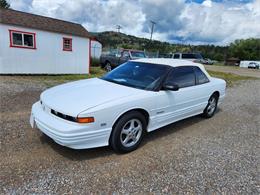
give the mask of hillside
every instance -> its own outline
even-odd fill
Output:
[[[229,46],[200,45],[190,45],[172,44],[167,42],[163,42],[155,40],[151,41],[149,39],[136,37],[131,35],[127,35],[123,33],[121,33],[110,31],[105,31],[107,32],[92,33],[92,35],[102,42],[103,50],[106,50],[119,48],[132,49],[145,50],[148,52],[157,52],[162,56],[166,54],[177,52],[195,52],[202,53],[203,57],[212,59],[220,61],[224,61],[227,57],[237,57],[241,59],[250,59],[254,60],[255,59],[260,59],[260,39],[255,39],[237,40]],[[255,48],[254,53],[256,54],[252,54],[252,49],[249,48]]]

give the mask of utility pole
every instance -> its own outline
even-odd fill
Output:
[[[151,20],[152,21],[150,21],[152,25],[151,29],[151,33],[150,40],[152,40],[153,30],[154,32],[154,25],[157,23],[155,22]]]
[[[120,29],[123,27],[120,25],[116,25],[117,32],[120,33]]]

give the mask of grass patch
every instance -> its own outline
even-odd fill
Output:
[[[31,82],[32,80],[37,81],[43,84],[47,87],[51,87],[59,84],[82,79],[85,79],[97,77],[102,77],[106,72],[102,69],[99,67],[91,67],[90,72],[90,74],[78,74],[58,75],[45,75],[25,76],[21,76],[25,82]],[[227,86],[230,87],[239,82],[240,81],[245,80],[256,79],[258,78],[253,77],[236,75],[236,74],[213,71],[208,70],[208,72],[211,76],[224,79],[227,83]]]
[[[99,67],[91,67],[90,72],[90,74],[76,74],[60,75],[53,75],[39,76],[40,79],[41,77],[45,80],[49,80],[66,81],[70,81],[74,80],[85,79],[97,77],[100,77],[106,73],[104,70]]]
[[[257,79],[254,77],[244,76],[236,75],[236,74],[220,72],[216,71],[212,71],[208,70],[207,72],[213,77],[215,77],[223,79],[227,82],[227,86],[230,87],[234,85],[234,84],[240,82],[238,81],[246,80]]]
[[[50,87],[58,84],[67,82],[72,81],[78,80],[91,78],[98,77],[102,77],[106,72],[102,69],[99,67],[91,67],[90,70],[90,74],[77,74],[59,75],[47,75],[33,76],[33,79],[36,80],[40,81],[48,87]]]

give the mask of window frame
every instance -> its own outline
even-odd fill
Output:
[[[10,46],[11,47],[17,48],[32,49],[36,49],[36,33],[32,32],[21,31],[19,30],[9,29]],[[22,45],[20,45],[14,44],[13,37],[13,33],[20,34],[22,35]],[[24,35],[31,35],[32,37],[33,42],[33,46],[30,46],[24,45]]]
[[[193,66],[193,70],[195,75],[195,79],[196,85],[202,85],[210,82],[210,80],[206,74],[202,71],[200,67],[196,66]],[[198,78],[195,71],[197,70],[195,70],[196,68],[200,70],[205,77],[207,78],[207,82],[201,83],[199,83]]]
[[[72,38],[67,37],[63,37],[63,51],[71,51],[72,53]],[[69,48],[65,48],[65,41],[68,40],[70,41],[70,47]]]

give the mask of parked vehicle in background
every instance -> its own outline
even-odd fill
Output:
[[[204,59],[204,64],[209,65],[213,65],[214,63],[211,59],[207,58]]]
[[[194,62],[201,63],[205,64],[206,62],[201,55],[202,54],[196,53],[174,53],[172,56],[172,58],[177,59],[182,59],[189,60]]]
[[[111,71],[111,70],[119,65],[124,63],[128,61],[128,60],[132,60],[142,58],[146,58],[145,52],[144,51],[127,49],[123,49],[121,52],[115,53],[109,53],[107,54],[103,53],[100,58],[100,63],[102,68],[104,68],[107,72]]]
[[[242,60],[244,61],[240,61],[239,67],[243,68],[247,68],[258,69],[260,68],[260,61],[256,61]]]
[[[258,63],[254,62],[250,62],[248,66],[248,68],[259,69],[260,65]]]

